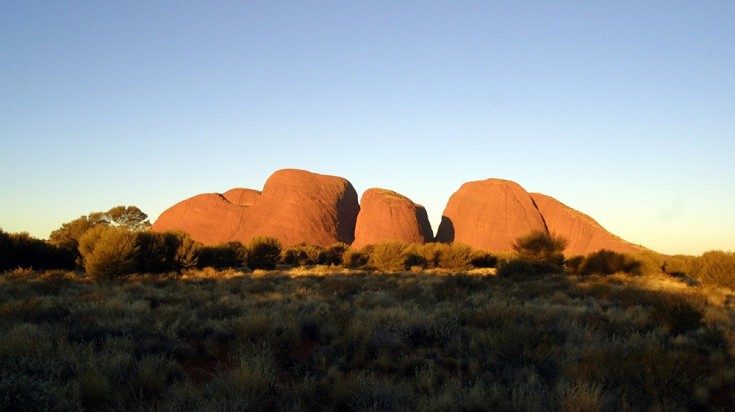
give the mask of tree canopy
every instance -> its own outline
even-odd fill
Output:
[[[58,229],[54,230],[50,235],[49,242],[61,247],[76,250],[79,245],[79,239],[88,231],[93,228],[101,225],[120,228],[136,232],[148,230],[151,225],[146,214],[135,206],[116,206],[105,212],[92,212],[88,215],[80,217],[64,224]]]

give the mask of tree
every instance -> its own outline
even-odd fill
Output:
[[[115,277],[129,274],[135,272],[137,255],[139,251],[139,247],[136,234],[118,227],[111,227],[100,225],[86,232],[79,241],[79,251],[82,257],[82,261],[85,272],[95,277],[111,279]]]
[[[104,224],[100,218],[100,214],[95,214],[93,213],[88,216],[82,216],[69,222],[65,223],[59,228],[51,232],[49,239],[50,243],[66,249],[77,250],[79,245],[79,239],[89,230],[101,224]]]
[[[144,231],[149,229],[151,225],[148,219],[148,215],[143,212],[136,206],[116,206],[105,212],[100,214],[100,219],[109,225],[123,228],[130,231]]]
[[[145,213],[135,206],[116,206],[105,212],[92,212],[88,215],[80,217],[64,224],[50,234],[49,243],[58,247],[72,251],[75,255],[77,261],[81,266],[81,256],[78,251],[79,249],[79,240],[90,230],[98,226],[106,226],[119,227],[126,230],[135,232],[144,231],[150,228],[150,224]]]

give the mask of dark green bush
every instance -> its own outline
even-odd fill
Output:
[[[301,243],[296,245],[283,249],[281,253],[280,260],[283,264],[295,266],[303,266],[320,264],[324,259],[324,255],[325,253],[322,247],[315,245],[310,245],[305,243]]]
[[[399,271],[405,269],[405,258],[403,251],[407,245],[401,242],[385,242],[374,246],[369,256],[368,264],[378,270],[391,271]]]
[[[188,268],[195,267],[198,260],[199,248],[199,244],[191,239],[188,234],[181,232],[147,232],[137,232],[138,241],[140,248],[138,255],[136,268],[138,272],[145,273],[163,273],[177,271]]]
[[[567,244],[567,240],[559,236],[550,234],[544,231],[532,231],[532,232],[517,239],[512,246],[513,249],[519,259],[529,262],[546,271],[551,272],[561,271],[564,265],[564,250]]]
[[[586,256],[579,265],[577,273],[581,275],[588,275],[595,274],[608,275],[620,272],[636,275],[641,275],[641,262],[629,256],[624,254],[603,249],[597,252],[592,253]]]
[[[416,267],[423,268],[427,268],[427,263],[426,259],[422,255],[412,252],[407,252],[403,251],[403,264],[404,268],[408,269]]]
[[[367,265],[369,260],[369,252],[366,252],[364,247],[362,250],[358,250],[348,249],[343,253],[342,258],[343,265],[348,268],[359,268],[363,267]]]
[[[570,258],[566,259],[565,265],[568,272],[574,274],[578,274],[581,266],[585,259],[585,256],[577,255],[579,256],[574,256]]]
[[[97,226],[84,234],[79,242],[79,250],[83,260],[83,265],[86,273],[96,277],[110,279],[115,277],[129,274],[135,272],[139,248],[136,234],[120,228],[105,226]]]
[[[275,269],[281,254],[282,248],[279,240],[275,238],[263,236],[259,236],[251,239],[247,242],[246,247],[247,253],[245,261],[248,267],[252,269],[266,269],[268,270]]]
[[[735,253],[731,252],[715,251],[708,251],[695,260],[692,271],[692,276],[701,282],[729,288],[735,289]]]
[[[498,260],[497,256],[485,251],[481,250],[474,250],[472,253],[470,262],[473,267],[480,268],[496,268],[498,264]]]
[[[496,274],[501,277],[514,278],[521,279],[534,277],[543,273],[543,268],[529,261],[521,259],[514,259],[506,261],[500,263]]]
[[[463,270],[469,268],[472,264],[473,249],[469,246],[462,244],[453,243],[442,249],[439,259],[439,267],[447,269],[458,270]]]
[[[199,251],[197,266],[201,268],[207,267],[222,268],[234,268],[244,266],[247,253],[245,246],[240,242],[234,241],[212,246],[202,246]]]
[[[75,265],[75,258],[76,254],[68,249],[52,245],[42,240],[34,238],[25,232],[9,234],[0,229],[0,270],[6,270],[18,268],[53,269],[73,269]]]
[[[321,264],[330,265],[343,265],[343,257],[345,253],[349,248],[349,244],[338,242],[331,245],[325,249],[320,262]]]

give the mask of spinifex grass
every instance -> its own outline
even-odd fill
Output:
[[[429,273],[364,273],[322,266],[310,271],[304,268],[291,272],[188,271],[183,277],[134,275],[120,280],[92,280],[76,273],[19,271],[0,275],[0,410],[498,410],[726,410],[734,408],[735,368],[735,312],[729,290],[699,286],[691,287],[670,278],[645,276],[502,278],[483,272],[473,274]]]

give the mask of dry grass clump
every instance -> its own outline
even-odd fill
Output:
[[[731,290],[707,286],[689,286],[670,276],[589,275],[581,276],[556,275],[510,278],[478,273],[435,271],[429,274],[403,270],[392,273],[349,271],[338,266],[317,265],[280,271],[188,270],[181,275],[132,275],[123,279],[97,280],[72,272],[13,271],[0,274],[0,410],[495,410],[560,411],[677,410],[731,410],[735,405],[735,300]]]

